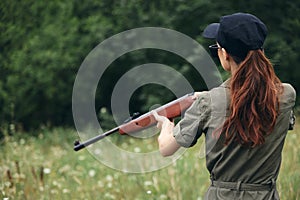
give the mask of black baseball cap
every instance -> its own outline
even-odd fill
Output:
[[[267,35],[267,29],[264,23],[254,15],[246,13],[237,13],[230,15],[222,16],[219,23],[213,23],[207,26],[202,34],[206,38],[215,39],[220,45],[223,48],[231,55],[239,58],[244,59],[249,51],[252,50],[262,49],[265,39]]]

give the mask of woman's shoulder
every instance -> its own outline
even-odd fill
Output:
[[[293,107],[295,105],[296,97],[296,92],[294,88],[291,84],[287,83],[282,83],[283,89],[283,91],[280,97],[280,100],[281,106],[288,107]]]
[[[295,96],[296,96],[296,92],[294,88],[291,84],[287,83],[282,83],[284,90],[284,92],[286,92]]]
[[[291,99],[296,99],[296,92],[294,88],[291,84],[287,83],[282,83],[283,89],[283,95],[286,97],[293,98]]]
[[[220,113],[223,115],[225,115],[228,108],[228,106],[230,102],[229,93],[229,89],[228,85],[225,81],[224,83],[217,87],[211,89],[207,91],[198,92],[197,94],[197,98],[195,104],[198,105],[198,109],[203,110],[205,107],[206,113]]]
[[[226,100],[228,97],[228,88],[221,85],[221,86],[213,88],[207,91],[205,91],[197,92],[197,99],[198,101],[202,101],[213,102],[217,100],[219,101],[222,100]]]

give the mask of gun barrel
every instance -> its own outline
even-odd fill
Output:
[[[102,139],[107,136],[119,131],[119,127],[117,127],[113,129],[102,134],[92,138],[82,143],[78,142],[80,141],[75,141],[74,146],[74,151],[78,151],[98,141]]]

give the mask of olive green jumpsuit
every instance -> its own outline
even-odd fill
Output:
[[[291,114],[295,102],[296,94],[292,86],[288,84],[283,84],[283,94],[279,97],[280,105],[278,118],[273,132],[265,137],[265,143],[256,147],[246,147],[239,144],[233,140],[228,145],[224,145],[224,135],[217,136],[216,131],[224,122],[228,113],[228,109],[230,101],[229,94],[229,81],[226,81],[220,86],[208,91],[202,92],[190,108],[186,112],[183,118],[174,128],[174,137],[179,144],[184,147],[190,147],[194,145],[199,137],[204,133],[205,134],[206,154],[206,165],[211,177],[211,184],[205,195],[205,199],[212,200],[226,199],[230,200],[239,199],[246,200],[250,199],[257,200],[276,200],[280,198],[276,189],[276,183],[281,163],[281,155],[286,135],[288,131]]]

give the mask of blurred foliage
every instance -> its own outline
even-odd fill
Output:
[[[211,1],[205,0],[168,0],[164,1],[154,0],[150,1],[132,0],[89,0],[82,2],[73,0],[67,1],[55,0],[46,2],[33,0],[19,1],[1,0],[0,5],[0,71],[0,112],[1,130],[8,129],[10,123],[16,125],[18,129],[24,129],[37,128],[41,126],[72,125],[72,90],[77,71],[85,57],[94,47],[107,38],[129,29],[148,26],[169,28],[185,34],[198,41],[205,46],[213,42],[204,40],[201,36],[201,32],[208,23],[217,22],[221,15],[237,12],[247,12],[255,14],[265,22],[269,30],[269,36],[265,45],[266,54],[270,57],[280,78],[293,84],[297,91],[300,87],[300,71],[296,67],[300,60],[300,55],[297,50],[300,45],[300,2],[291,0],[241,1],[230,0],[225,2],[220,0]],[[134,52],[125,55],[115,61],[105,78],[100,80],[105,83],[106,87],[97,91],[96,106],[97,111],[104,107],[110,110],[110,95],[115,83],[120,76],[134,66],[152,62],[162,63],[173,67],[186,76],[191,82],[195,90],[200,90],[204,88],[199,78],[194,76],[194,72],[185,61],[169,53],[157,52],[149,50]],[[136,110],[141,109],[145,111],[152,104],[170,101],[174,94],[157,90],[153,91],[150,86],[139,90],[133,104]],[[113,80],[109,74],[114,75]]]

